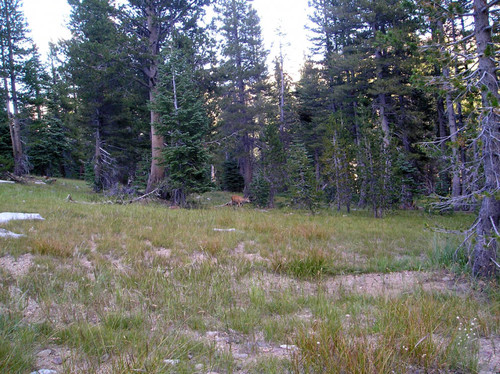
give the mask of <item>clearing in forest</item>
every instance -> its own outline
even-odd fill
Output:
[[[433,215],[422,212],[393,212],[383,219],[373,219],[370,213],[359,211],[348,214],[323,210],[314,216],[302,211],[222,207],[174,211],[154,202],[125,205],[99,204],[99,196],[91,194],[81,182],[60,180],[51,185],[0,185],[1,212],[40,213],[44,221],[9,221],[0,228],[25,235],[19,238],[0,238],[0,372],[25,373],[45,368],[56,373],[320,373],[329,372],[388,373],[499,372],[499,294],[497,284],[473,281],[464,272],[464,258],[452,259],[460,238],[434,232],[432,227],[460,230],[469,226],[474,217],[465,214]],[[64,200],[69,193],[75,201],[90,203],[81,204]]]

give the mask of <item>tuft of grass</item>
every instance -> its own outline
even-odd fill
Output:
[[[363,373],[386,372],[407,372],[421,367],[427,372],[441,371],[477,372],[479,320],[455,316],[467,310],[460,303],[459,298],[453,297],[444,302],[442,298],[423,292],[410,297],[404,295],[394,299],[374,298],[366,301],[371,305],[371,309],[363,308],[362,318],[354,325],[345,322],[356,322],[360,315],[347,315],[344,320],[340,312],[332,313],[326,308],[317,309],[321,318],[310,327],[302,329],[296,336],[295,343],[301,350],[293,362],[295,372],[307,371],[312,373],[329,372],[352,372]],[[324,305],[323,299],[318,305]],[[342,304],[342,299],[335,304]]]
[[[59,240],[52,238],[42,238],[38,240],[33,239],[31,244],[33,253],[38,254],[44,256],[51,256],[61,258],[67,258],[72,256],[73,252],[72,248],[67,246]]]
[[[440,243],[435,239],[432,247],[427,254],[427,259],[428,267],[435,269],[446,269],[458,273],[465,274],[470,273],[469,268],[469,259],[467,255],[465,247],[458,248],[455,242],[447,239],[444,243]]]
[[[272,263],[272,267],[274,271],[290,275],[298,278],[309,279],[320,277],[326,274],[333,274],[334,272],[331,265],[331,259],[327,258],[326,254],[322,251],[318,250],[314,250],[303,255],[287,260],[286,258],[279,256],[274,257]]]
[[[34,349],[37,341],[46,340],[52,330],[48,324],[34,324],[28,325],[24,324],[19,316],[8,314],[0,314],[0,372],[5,373],[24,373],[32,370],[34,363]]]

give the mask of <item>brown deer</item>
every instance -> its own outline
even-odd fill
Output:
[[[247,198],[245,198],[238,195],[232,195],[231,198],[231,205],[235,206],[236,205],[240,207],[244,204],[242,203],[248,203],[251,201]]]

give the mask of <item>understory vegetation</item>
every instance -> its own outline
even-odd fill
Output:
[[[500,295],[496,281],[473,280],[468,273],[467,261],[454,251],[463,239],[440,231],[462,230],[470,226],[475,216],[465,213],[440,215],[419,211],[395,211],[378,220],[368,211],[339,212],[323,209],[314,214],[301,210],[216,207],[230,195],[215,191],[192,197],[200,208],[174,210],[156,200],[126,205],[108,204],[105,196],[93,194],[84,182],[60,179],[51,185],[18,184],[0,185],[0,211],[41,213],[44,221],[10,221],[1,227],[26,236],[16,239],[0,238],[0,373],[24,373],[47,367],[59,373],[381,373],[470,373],[498,371]]]

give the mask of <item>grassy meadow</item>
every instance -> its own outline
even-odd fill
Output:
[[[195,197],[200,209],[172,209],[158,202],[142,202],[126,205],[108,204],[105,196],[92,194],[84,182],[61,179],[50,185],[0,184],[0,212],[40,213],[45,221],[10,221],[0,227],[26,236],[18,239],[0,238],[0,373],[28,373],[37,369],[51,369],[58,373],[478,373],[494,373],[500,371],[500,295],[497,284],[471,280],[465,272],[467,259],[453,254],[461,237],[436,232],[435,227],[451,230],[464,230],[475,219],[471,214],[433,215],[420,211],[390,213],[383,219],[374,219],[369,211],[339,212],[324,209],[317,214],[287,209],[263,210],[247,205],[242,208],[215,207],[229,200],[229,194],[217,192]],[[75,202],[65,200],[69,193]]]

